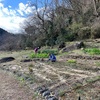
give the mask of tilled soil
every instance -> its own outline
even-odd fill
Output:
[[[22,62],[23,58],[21,60],[17,58],[14,61],[0,64],[1,69],[6,70],[7,70],[10,72],[14,72],[13,74],[17,75],[18,72],[22,73],[21,77],[22,79],[25,75],[31,79],[32,77],[32,80],[28,81],[25,79],[23,79],[27,81],[25,82],[30,84],[26,84],[31,88],[29,89],[33,89],[35,95],[33,100],[44,100],[44,96],[42,99],[42,96],[35,94],[35,92],[38,92],[34,90],[38,87],[42,87],[45,86],[50,90],[51,94],[55,95],[58,99],[59,100],[79,100],[79,95],[81,98],[81,100],[100,100],[100,69],[99,60],[95,59],[87,59],[87,57],[84,57],[84,59],[81,59],[83,56],[80,58],[80,56],[77,58],[72,58],[76,56],[67,57],[66,54],[64,57],[60,57],[60,59],[57,59],[57,62],[48,62],[44,60],[45,61],[37,61],[36,58],[34,62],[34,60],[29,62]],[[7,93],[7,95],[8,99],[3,99],[0,98],[0,100],[32,100],[31,97],[32,96],[28,89],[27,91],[26,88],[22,86],[20,86],[19,82],[11,75],[3,73],[3,74],[7,77],[2,79],[1,80],[2,76],[0,76],[0,85],[2,88],[0,87],[0,94],[2,98],[4,98],[5,93]],[[75,59],[76,63],[69,63],[66,61],[74,59]],[[6,89],[6,84],[9,84],[9,88]],[[3,91],[3,86],[1,85],[2,83],[5,87]],[[11,79],[9,82],[9,77],[13,77]],[[16,91],[12,92],[14,87]],[[11,98],[9,97],[15,97],[13,98],[15,99]],[[15,95],[15,96],[12,95],[15,93]],[[15,86],[12,85],[15,84]],[[31,68],[31,73],[30,71]],[[1,92],[4,91],[3,93]],[[18,92],[20,91],[21,93]],[[18,93],[18,96],[16,96],[17,95]],[[5,81],[5,85],[4,83]],[[7,90],[8,89],[10,90]],[[25,96],[22,96],[23,95]],[[29,97],[31,98],[28,98]]]
[[[2,71],[0,70],[0,100],[34,100],[32,99],[33,93],[28,89],[29,88],[24,86],[11,74],[6,73],[8,72]]]

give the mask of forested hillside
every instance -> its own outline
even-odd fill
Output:
[[[15,48],[16,49],[21,48],[19,49],[24,49],[28,47],[31,48],[33,48],[39,46],[46,46],[44,45],[51,46],[58,45],[63,42],[73,41],[78,40],[100,38],[100,0],[41,0],[35,0],[29,5],[32,7],[34,7],[33,14],[29,15],[24,22],[24,23],[19,24],[21,25],[19,26],[25,30],[25,34],[21,35],[14,35],[17,37],[14,41],[20,41],[16,44],[18,48]],[[15,42],[13,42],[13,39],[14,36],[10,36],[11,39],[7,39],[12,43],[5,44],[10,47],[8,48],[13,48],[14,50],[14,47],[7,44],[10,44],[15,45]],[[6,37],[0,37],[0,41],[6,42]],[[0,33],[1,35],[2,33],[2,32]],[[20,39],[18,39],[19,36]],[[40,6],[41,4],[41,8]],[[3,44],[2,46],[4,46]],[[2,38],[4,39],[1,39]]]
[[[40,46],[45,45],[52,46],[62,43],[60,42],[65,42],[70,41],[87,39],[94,38],[100,38],[100,0],[57,0],[49,1],[51,0],[41,1],[41,2],[37,0],[37,2],[32,2],[34,3],[30,6],[34,6],[35,8],[36,9],[32,12],[36,12],[36,13],[28,17],[24,24],[22,28],[24,28],[27,34],[26,42],[26,46],[31,47]],[[40,9],[39,7],[40,3],[43,7]]]
[[[20,47],[20,35],[16,35],[9,33],[3,29],[0,28],[0,50],[11,50],[20,49],[19,45]]]

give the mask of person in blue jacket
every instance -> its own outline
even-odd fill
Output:
[[[53,54],[49,54],[49,60],[53,62],[57,61],[56,60],[56,56]]]

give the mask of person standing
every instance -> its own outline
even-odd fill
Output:
[[[34,49],[34,53],[38,53],[39,47],[37,47]]]

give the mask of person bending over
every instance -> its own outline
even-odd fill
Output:
[[[56,61],[56,56],[53,54],[49,54],[49,61],[54,62]]]

